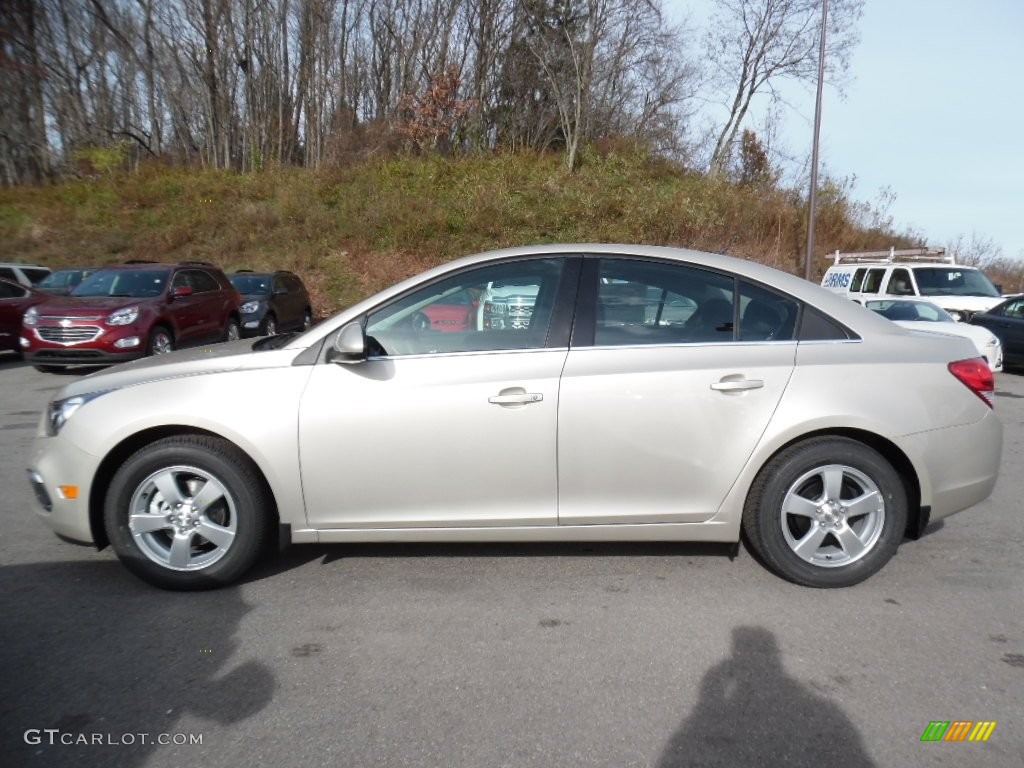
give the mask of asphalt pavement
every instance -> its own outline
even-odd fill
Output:
[[[112,553],[60,541],[34,515],[24,466],[40,413],[67,375],[43,374],[9,358],[0,358],[0,760],[3,766],[460,766],[615,766],[815,766],[1024,766],[1024,521],[1024,376],[998,374],[997,411],[1006,427],[1002,476],[991,499],[930,528],[922,540],[904,543],[893,561],[866,583],[846,590],[820,591],[790,585],[765,571],[744,548],[684,544],[392,545],[297,546],[258,567],[241,585],[214,592],[179,595],[148,588],[120,566]],[[920,741],[931,721],[996,722],[987,742]]]

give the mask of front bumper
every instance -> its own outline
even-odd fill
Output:
[[[92,544],[96,541],[90,525],[89,504],[92,481],[100,459],[57,437],[37,436],[33,444],[28,472],[34,493],[34,511],[55,533],[78,542]],[[72,499],[62,488],[74,487],[77,491]],[[50,506],[47,510],[46,499]]]
[[[78,341],[56,341],[43,338],[39,330],[53,331],[56,326],[51,322],[43,322],[38,326],[22,327],[21,349],[26,359],[33,364],[44,365],[109,365],[145,357],[147,336],[142,327],[135,325],[108,327],[97,321],[85,326],[74,325],[68,326],[67,330],[74,331],[84,328],[96,329],[94,338]],[[122,347],[116,346],[127,342],[132,345]]]
[[[262,310],[252,313],[246,313],[241,315],[241,334],[243,338],[253,337],[262,335],[261,330],[261,326],[267,311]]]

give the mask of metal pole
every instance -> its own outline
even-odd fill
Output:
[[[818,167],[819,146],[825,55],[828,0],[822,0],[822,15],[819,52],[818,79],[815,111],[809,198],[809,216],[807,242],[805,258],[805,279],[811,280],[814,245]]]

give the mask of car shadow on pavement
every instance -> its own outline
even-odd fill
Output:
[[[845,768],[867,768],[875,765],[868,755],[858,732],[849,719],[836,704],[814,693],[786,673],[774,635],[762,627],[740,626],[733,629],[731,655],[706,673],[701,684],[699,701],[690,717],[682,723],[663,750],[656,768],[680,768],[722,766],[785,766],[789,768],[815,768],[839,764]]]
[[[0,746],[0,765],[77,765],[140,766],[146,764],[154,751],[178,750],[191,761],[213,746],[209,733],[201,746],[160,746],[155,743],[160,734],[195,733],[196,722],[210,721],[221,726],[239,722],[259,712],[271,702],[277,684],[270,669],[257,661],[237,659],[239,624],[250,609],[236,588],[199,593],[165,593],[127,577],[119,562],[58,562],[0,567]],[[139,734],[148,734],[148,743],[142,743]],[[100,734],[101,744],[88,744]]]

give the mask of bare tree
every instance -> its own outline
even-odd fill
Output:
[[[773,92],[774,83],[783,79],[810,81],[816,78],[822,0],[715,0],[716,9],[705,42],[706,59],[712,69],[713,83],[730,98],[726,105],[728,116],[718,133],[710,162],[710,173],[718,175],[726,170],[731,152],[754,96],[766,91]],[[863,0],[830,0],[826,66],[830,77],[840,78],[847,72],[850,54],[859,37],[856,25],[862,13]]]

